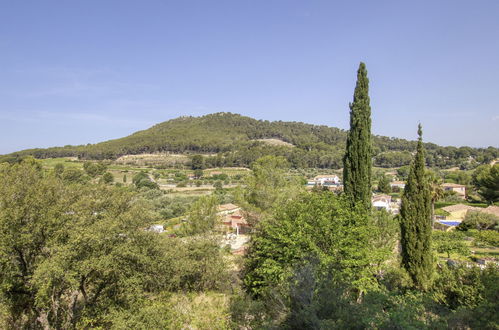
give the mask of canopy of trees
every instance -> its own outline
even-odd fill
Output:
[[[217,113],[199,117],[182,117],[158,124],[146,130],[137,132],[127,137],[95,144],[26,150],[3,156],[0,160],[11,161],[29,155],[40,158],[75,156],[85,159],[114,159],[122,155],[161,152],[218,154],[218,156],[205,157],[204,165],[208,167],[227,166],[248,166],[257,159],[266,155],[284,156],[296,168],[310,167],[319,168],[341,168],[347,135],[346,131],[332,127],[314,125],[297,122],[270,121],[258,120],[231,113]],[[426,142],[427,158],[427,165],[436,167],[471,166],[469,157],[473,157],[475,166],[488,163],[499,157],[499,152],[497,148],[442,147]],[[374,161],[377,166],[390,167],[408,164],[410,160],[410,153],[415,150],[416,142],[379,136],[373,136]],[[257,139],[274,138],[290,143],[295,146],[273,146]],[[203,167],[203,162],[199,159],[194,159],[194,167]]]

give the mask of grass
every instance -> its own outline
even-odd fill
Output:
[[[63,157],[61,158],[55,158],[41,159],[42,165],[45,168],[53,168],[58,164],[63,164],[65,168],[80,168],[80,170],[83,166],[83,162],[76,161],[74,157]]]

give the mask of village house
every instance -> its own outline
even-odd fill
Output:
[[[217,214],[221,217],[221,221],[224,226],[226,230],[233,231],[237,235],[248,233],[251,229],[250,225],[247,222],[239,206],[230,203],[228,204],[218,205],[218,212]]]
[[[456,193],[457,195],[458,196],[464,199],[466,198],[466,187],[467,186],[453,183],[445,183],[441,185],[441,186],[444,191],[452,191]]]
[[[326,186],[339,185],[340,181],[339,177],[336,175],[333,174],[329,175],[320,175],[316,176],[313,180],[308,180],[308,185],[315,185]]]
[[[399,190],[403,190],[405,187],[405,182],[403,181],[393,181],[390,183],[390,187],[392,188],[396,188],[394,187],[401,189]]]
[[[164,226],[159,224],[155,224],[157,225],[153,225],[148,228],[148,231],[159,233],[163,233],[165,230],[164,231]]]
[[[390,195],[383,194],[379,194],[372,197],[372,206],[379,210],[384,209],[388,211],[392,210],[391,209],[391,204],[392,200]]]

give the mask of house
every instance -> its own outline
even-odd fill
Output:
[[[372,206],[379,210],[384,209],[388,211],[391,211],[391,207],[392,199],[390,195],[380,194],[372,197]]]
[[[148,228],[148,231],[159,233],[163,233],[165,230],[164,231],[164,227],[163,225],[155,224],[157,225],[153,225]]]
[[[235,231],[235,234],[238,235],[247,233],[251,230],[251,226],[249,225],[241,211],[241,208],[238,206],[230,203],[228,204],[219,205],[217,214],[221,217],[221,221],[225,228],[231,231]]]
[[[401,189],[402,191],[405,187],[405,182],[403,181],[393,181],[390,183],[390,187],[392,188],[396,188],[394,187]]]
[[[466,198],[466,187],[467,186],[453,183],[445,183],[441,185],[441,186],[444,191],[452,191],[456,193],[457,195],[458,196],[464,199]]]
[[[218,212],[216,212],[220,215],[230,214],[238,211],[241,209],[240,207],[234,204],[230,203],[226,204],[223,204],[218,206]]]
[[[330,175],[320,175],[316,176],[313,180],[308,182],[309,185],[319,185],[323,186],[334,185],[338,185],[340,182],[340,178],[336,175],[332,174]]]

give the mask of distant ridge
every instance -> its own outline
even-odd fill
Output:
[[[218,154],[218,160],[222,165],[247,166],[258,157],[269,154],[285,156],[294,167],[309,167],[340,168],[346,137],[346,131],[333,127],[294,122],[258,120],[237,114],[220,112],[199,117],[183,116],[157,124],[148,129],[137,132],[126,137],[88,145],[57,147],[42,149],[30,149],[12,153],[8,155],[0,156],[0,161],[12,161],[29,155],[39,158],[66,157],[70,156],[85,159],[115,159],[121,156],[145,153],[168,152],[189,154],[200,153]],[[466,162],[486,163],[499,157],[498,148],[442,147],[435,144],[427,143],[429,165],[441,167],[463,166]],[[389,167],[407,165],[415,148],[415,141],[379,136],[373,136],[376,165]],[[282,141],[282,145],[267,141]],[[290,149],[289,144],[296,147]]]

